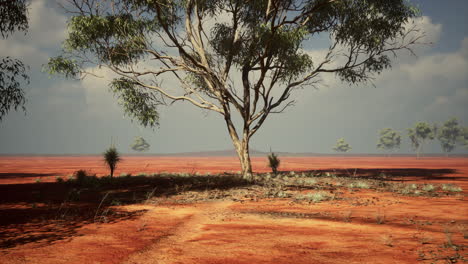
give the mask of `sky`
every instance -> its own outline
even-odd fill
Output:
[[[422,10],[422,16],[413,22],[427,34],[425,41],[433,44],[417,47],[415,57],[403,52],[393,63],[393,67],[377,77],[373,85],[350,86],[341,82],[332,75],[324,75],[317,90],[312,87],[297,91],[292,95],[296,100],[295,106],[280,114],[270,115],[264,125],[251,140],[251,149],[267,151],[330,153],[338,138],[344,137],[352,148],[351,153],[383,153],[376,149],[378,130],[388,127],[401,131],[403,138],[400,153],[411,153],[410,144],[405,131],[419,121],[441,123],[455,116],[463,126],[468,126],[468,15],[468,0],[412,0]],[[200,110],[188,104],[180,103],[158,108],[160,115],[160,127],[152,129],[145,129],[125,116],[114,95],[108,92],[107,79],[87,78],[82,81],[67,80],[59,77],[51,77],[41,71],[48,58],[59,55],[61,45],[66,36],[67,16],[54,0],[33,0],[29,9],[30,28],[27,34],[17,33],[7,39],[0,40],[0,57],[10,56],[20,59],[30,66],[31,83],[25,88],[27,100],[26,111],[10,112],[0,123],[0,154],[101,154],[113,141],[122,153],[132,153],[130,145],[136,136],[143,136],[151,146],[149,153],[174,153],[233,149],[232,144],[221,115]],[[312,42],[303,46],[311,53],[320,53],[324,47]],[[442,152],[437,141],[428,144],[424,151],[435,153]],[[459,147],[454,153],[464,153],[468,152]]]

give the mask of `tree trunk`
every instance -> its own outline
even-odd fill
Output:
[[[241,172],[243,176],[244,179],[251,179],[252,177],[252,168],[249,150],[249,140],[244,138],[241,142],[234,142],[241,166]]]

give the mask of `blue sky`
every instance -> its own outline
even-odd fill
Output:
[[[463,125],[468,127],[468,1],[458,0],[439,1],[435,0],[415,0],[422,12],[422,17],[415,23],[426,32],[427,38],[433,45],[420,47],[416,50],[417,58],[403,53],[393,64],[392,68],[376,78],[375,87],[367,85],[349,87],[335,79],[333,75],[322,76],[323,82],[319,89],[305,89],[294,94],[297,101],[295,106],[284,113],[271,116],[250,143],[253,149],[280,151],[330,153],[337,139],[343,136],[351,145],[354,153],[380,153],[375,147],[377,139],[377,131],[382,128],[391,127],[403,132],[417,121],[442,122],[451,117],[457,117]],[[160,108],[161,126],[153,130],[142,128],[125,117],[112,94],[108,92],[107,80],[88,78],[81,82],[52,78],[41,72],[41,68],[50,56],[56,56],[66,35],[66,16],[54,1],[33,0],[30,9],[30,29],[27,35],[18,33],[6,40],[0,40],[0,56],[15,56],[31,66],[31,84],[25,88],[28,100],[26,116],[23,112],[11,112],[0,122],[0,154],[39,153],[49,154],[100,153],[110,144],[112,136],[122,152],[131,152],[129,145],[135,136],[143,136],[151,145],[150,153],[168,153],[210,150],[231,149],[232,145],[221,117],[213,113],[208,113],[182,103]],[[409,143],[405,135],[401,150],[402,154],[410,152]],[[437,142],[433,142],[426,149],[430,152],[441,152]],[[306,45],[310,52],[320,52],[316,46]]]

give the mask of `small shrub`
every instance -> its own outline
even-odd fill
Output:
[[[430,184],[426,184],[428,185],[424,185],[422,189],[427,192],[432,192],[436,190],[434,189],[436,189],[434,185]]]
[[[310,202],[316,203],[327,200],[331,199],[331,197],[328,193],[322,192],[314,192],[316,193],[311,193],[304,195],[300,195],[296,197],[296,199],[301,200],[306,200]]]
[[[105,163],[107,164],[110,170],[110,177],[113,177],[113,174],[115,169],[117,165],[121,160],[120,155],[117,150],[114,146],[112,146],[108,149],[107,149],[103,155]]]
[[[453,184],[443,184],[442,186],[442,190],[450,192],[462,192],[462,188],[457,185]]]
[[[409,185],[409,189],[410,188],[414,190],[418,189],[418,185],[416,184],[413,184]]]
[[[272,170],[273,174],[276,175],[278,171],[278,168],[280,164],[280,160],[276,155],[276,154],[272,152],[268,156],[268,165]]]
[[[347,186],[350,188],[355,188],[368,189],[371,187],[365,182],[360,181],[358,182],[352,183]]]
[[[74,172],[74,178],[75,178],[77,182],[81,183],[85,181],[87,176],[88,176],[87,172],[84,170],[79,170]]]
[[[303,182],[304,184],[309,185],[314,185],[318,182],[317,181],[316,179],[304,179]]]
[[[40,183],[43,181],[39,178],[38,177],[35,181],[35,183]]]
[[[64,179],[60,177],[56,177],[55,179],[57,183],[63,183],[64,181]]]

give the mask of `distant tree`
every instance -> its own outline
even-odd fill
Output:
[[[442,149],[446,154],[448,156],[449,152],[453,151],[463,135],[463,129],[459,124],[457,119],[455,118],[451,118],[444,123],[442,127],[438,128],[437,131],[436,136],[439,141],[441,145]]]
[[[413,149],[416,153],[418,158],[419,158],[422,151],[423,146],[426,142],[428,140],[433,140],[435,136],[435,132],[436,128],[435,126],[431,126],[429,123],[425,122],[417,122],[413,128],[409,128],[408,131],[408,135],[411,141],[412,147]]]
[[[351,150],[352,149],[350,145],[349,144],[345,142],[344,138],[339,138],[341,139],[338,139],[336,144],[333,148],[334,151],[341,152],[347,152]]]
[[[12,109],[17,110],[20,106],[25,112],[25,108],[24,106],[26,102],[24,92],[21,88],[21,83],[29,83],[29,77],[26,73],[28,67],[24,65],[22,61],[6,56],[8,57],[0,58],[0,121]],[[16,31],[27,31],[28,27],[27,6],[28,1],[24,0],[0,0],[0,34],[4,40],[11,34]]]
[[[380,129],[379,134],[380,138],[377,144],[377,148],[390,151],[395,150],[400,148],[401,140],[401,136],[399,132],[394,130],[390,128],[385,128],[381,130]]]
[[[107,164],[110,170],[110,177],[113,177],[114,171],[116,169],[117,165],[121,160],[120,156],[115,146],[111,146],[110,148],[106,150],[104,154],[103,153],[105,163]]]
[[[273,174],[276,175],[278,171],[278,168],[280,164],[280,160],[276,155],[275,153],[271,152],[268,156],[268,165],[272,170]]]
[[[467,150],[468,148],[468,127],[463,127],[461,133],[461,134],[458,140],[459,140],[460,144],[462,144]]]
[[[137,137],[135,137],[133,144],[132,143],[131,147],[134,151],[143,152],[148,151],[150,147],[150,145],[143,137],[139,136]]]
[[[391,67],[391,61],[400,50],[411,50],[424,35],[409,23],[419,15],[419,11],[407,0],[306,0],[89,0],[72,0],[66,8],[69,12],[68,33],[62,54],[50,60],[46,69],[52,74],[57,73],[70,77],[83,77],[95,66],[104,67],[117,75],[110,83],[112,91],[118,95],[126,113],[146,125],[152,126],[158,123],[156,107],[163,100],[188,103],[196,107],[219,114],[226,127],[240,161],[243,176],[248,179],[253,175],[248,143],[272,113],[280,113],[293,104],[293,95],[302,88],[315,87],[323,74],[334,74],[344,82],[351,84],[371,82],[374,76]],[[314,58],[303,47],[315,39],[327,35],[329,42],[322,58]]]

